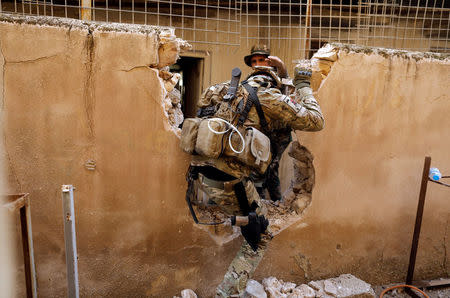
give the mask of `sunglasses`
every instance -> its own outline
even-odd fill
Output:
[[[252,58],[251,61],[252,65],[254,63],[260,62],[263,62],[267,59],[263,57],[259,57],[257,58]]]

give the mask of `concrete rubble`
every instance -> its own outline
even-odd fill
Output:
[[[255,280],[249,280],[247,284],[245,292],[242,296],[244,298],[310,298],[318,297],[323,298],[331,298],[335,297],[344,298],[370,298],[375,297],[375,292],[371,285],[359,279],[351,274],[343,274],[338,277],[322,280],[312,281],[307,284],[297,285],[291,282],[285,282],[274,277],[269,277],[262,280],[262,284]],[[186,289],[181,292],[181,298],[193,298],[198,296],[192,290]]]
[[[264,289],[263,285],[262,285],[258,282],[254,280],[249,280],[246,287],[245,292],[243,296],[246,298],[267,298],[267,294]]]
[[[181,291],[181,297],[179,296],[174,296],[174,298],[196,298],[198,297],[194,291],[190,289],[185,289]]]

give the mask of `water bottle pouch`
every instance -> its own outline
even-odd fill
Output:
[[[248,165],[256,169],[261,173],[265,172],[270,162],[271,158],[270,143],[270,139],[265,135],[261,132],[255,128],[251,127],[246,130],[245,141],[246,139],[246,147],[243,153],[243,162]]]
[[[190,154],[194,154],[195,146],[197,140],[198,132],[199,125],[202,119],[198,118],[188,118],[184,120],[181,133],[181,137],[180,146],[183,151]]]
[[[214,158],[218,158],[222,151],[222,144],[224,136],[221,132],[226,132],[227,128],[225,123],[208,119],[202,119],[199,124],[197,138],[195,146],[195,151],[200,155],[207,157]]]
[[[258,130],[254,128],[249,128],[248,131],[252,130],[251,144],[250,148],[252,154],[255,159],[255,164],[259,166],[260,163],[263,163],[269,161],[271,153],[270,150],[270,140],[268,137]]]

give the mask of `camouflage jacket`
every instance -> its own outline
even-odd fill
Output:
[[[255,89],[267,122],[269,131],[283,129],[289,127],[294,130],[311,131],[320,131],[324,126],[324,121],[320,107],[313,95],[311,87],[304,87],[298,90],[288,96],[281,93],[276,81],[270,75],[261,73],[247,77],[246,82]],[[228,90],[229,82],[214,85],[208,88],[202,95],[198,103],[199,109],[210,109],[214,110],[214,117],[220,117],[234,124],[236,123],[239,116],[238,109],[238,105],[242,99],[244,106],[249,96],[248,92],[241,84],[236,95],[236,100],[230,103],[224,102],[222,99]],[[229,174],[239,178],[248,176],[251,171],[248,167],[237,162],[232,158],[223,157],[216,159],[210,159],[199,156],[193,156],[192,165],[211,165]],[[253,105],[243,126],[252,127],[261,130],[259,118],[255,107]]]

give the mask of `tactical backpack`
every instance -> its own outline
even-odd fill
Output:
[[[254,88],[245,81],[239,84],[241,72],[238,67],[232,70],[232,78],[230,83],[220,84],[211,87],[203,94],[199,104],[200,108],[196,118],[188,118],[184,121],[181,134],[181,148],[187,153],[216,159],[222,157],[229,157],[256,170],[261,174],[265,172],[271,160],[271,146],[267,130],[267,122]],[[254,127],[244,125],[250,110],[254,105],[257,111],[262,132]]]

